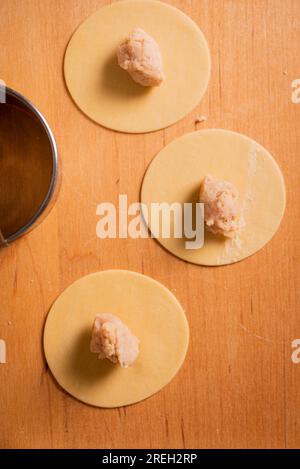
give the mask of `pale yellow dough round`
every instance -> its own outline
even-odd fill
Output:
[[[141,194],[141,201],[146,204],[149,210],[150,204],[154,202],[180,203],[191,202],[198,202],[200,185],[204,177],[209,173],[217,178],[232,182],[237,188],[239,192],[239,201],[242,217],[245,223],[245,227],[239,234],[236,239],[227,239],[219,235],[211,234],[205,231],[204,247],[196,250],[189,250],[185,248],[185,239],[157,239],[169,251],[180,258],[196,264],[212,266],[230,264],[241,260],[253,254],[263,247],[272,237],[278,228],[284,214],[286,199],[284,179],[277,163],[268,151],[255,141],[239,133],[218,129],[210,129],[191,133],[175,140],[168,145],[154,158],[147,171],[143,182]],[[157,228],[151,226],[151,218],[148,227],[157,233]]]
[[[70,41],[65,55],[64,70],[66,83],[71,95],[78,106],[86,115],[98,123],[108,128],[129,133],[139,133],[148,132],[164,128],[178,121],[191,111],[199,102],[207,87],[210,74],[210,56],[206,39],[197,25],[186,15],[176,8],[157,0],[122,0],[102,8],[83,22],[74,33]],[[127,72],[118,66],[116,54],[118,46],[127,35],[136,27],[140,27],[156,40],[161,50],[166,78],[160,87],[144,87],[134,82]]]
[[[109,408],[133,404],[151,396],[165,386],[176,375],[184,360],[189,342],[189,329],[185,314],[178,300],[166,287],[149,277],[134,272],[122,270],[108,270],[86,276],[75,282],[62,293],[51,308],[46,322],[44,334],[44,349],[49,368],[60,385],[72,396],[90,405]],[[96,355],[90,352],[89,345],[93,321],[97,313],[108,313],[118,316],[140,340],[140,353],[135,363],[126,369],[107,360],[99,360]]]

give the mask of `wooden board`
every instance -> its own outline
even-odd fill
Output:
[[[64,51],[71,34],[79,23],[98,8],[110,2],[104,0],[0,0],[0,78],[32,100],[46,116],[57,138],[62,166],[62,184],[57,204],[45,221],[31,233],[0,253],[0,336],[7,345],[7,364],[0,364],[0,448],[134,448],[281,447],[294,448],[300,446],[300,366],[291,362],[291,341],[300,337],[299,304],[299,271],[300,191],[299,178],[300,106],[291,102],[291,81],[300,77],[299,60],[300,23],[299,0],[168,0],[188,14],[199,24],[208,39],[212,56],[212,74],[209,89],[200,105],[182,121],[166,130],[145,135],[118,134],[100,127],[84,116],[72,102],[65,87],[62,70]],[[154,240],[100,240],[96,238],[96,205],[103,201],[117,202],[118,193],[127,193],[129,202],[138,201],[141,182],[147,165],[161,148],[176,137],[197,128],[223,127],[244,133],[257,140],[272,152],[283,170],[287,185],[288,201],[284,222],[272,242],[255,256],[235,265],[217,268],[203,268],[188,264],[167,253]],[[114,410],[100,410],[81,404],[63,392],[52,378],[43,357],[41,339],[46,313],[57,295],[74,280],[88,273],[107,268],[123,268],[142,272],[155,278],[174,291],[186,310],[191,329],[191,342],[186,362],[176,379],[160,393],[137,405]],[[195,125],[195,117],[200,114],[208,115],[207,122]]]

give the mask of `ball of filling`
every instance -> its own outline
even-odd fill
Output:
[[[111,314],[101,314],[96,316],[93,326],[90,347],[90,352],[98,354],[98,359],[109,359],[111,362],[120,364],[123,367],[128,367],[135,361],[139,353],[139,341],[119,318]]]
[[[158,86],[164,81],[163,63],[159,47],[155,40],[140,28],[135,28],[123,42],[119,45],[117,53],[118,61],[119,66],[128,72],[134,81],[143,86]]]
[[[233,237],[236,232],[240,229],[242,225],[239,217],[238,196],[238,190],[232,183],[222,180],[215,179],[211,175],[207,175],[202,182],[200,189],[200,202],[204,203],[204,219],[206,228],[211,232],[215,234],[219,234],[228,237]]]

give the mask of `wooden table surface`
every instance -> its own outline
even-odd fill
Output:
[[[291,102],[292,80],[300,78],[299,57],[300,25],[299,0],[171,0],[167,2],[180,8],[197,22],[207,37],[212,56],[212,75],[208,91],[199,106],[182,121],[165,130],[144,135],[126,135],[105,129],[90,121],[74,105],[65,87],[62,70],[64,52],[71,34],[80,22],[109,1],[105,0],[0,0],[0,78],[32,100],[46,116],[57,139],[62,169],[62,185],[56,205],[45,221],[27,236],[0,252],[0,338],[6,341],[8,363],[0,365],[0,448],[103,448],[172,448],[243,447],[294,448],[300,446],[300,364],[293,364],[291,341],[300,337],[299,302],[299,233],[300,227],[299,182],[300,106]],[[129,202],[137,201],[145,168],[164,144],[196,128],[222,127],[245,133],[269,149],[282,168],[287,186],[287,208],[282,226],[271,242],[257,254],[235,265],[216,268],[203,268],[183,262],[165,251],[153,240],[101,240],[96,238],[97,204],[106,201],[116,202],[119,193],[127,193]],[[158,394],[137,405],[111,410],[96,409],[78,402],[60,389],[49,372],[42,353],[42,335],[45,318],[52,302],[71,282],[88,273],[109,268],[124,268],[144,273],[160,281],[174,292],[186,310],[191,330],[190,347],[184,366],[174,380]],[[195,117],[201,113],[209,117],[205,123],[195,125]]]

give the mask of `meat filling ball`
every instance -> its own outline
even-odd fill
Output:
[[[107,359],[114,363],[118,363],[123,367],[127,367],[134,363],[139,353],[139,341],[119,318],[111,314],[100,314],[95,317],[92,331],[92,335],[90,345],[90,352],[98,354],[98,359]]]
[[[239,215],[238,194],[237,188],[231,182],[216,179],[210,175],[207,175],[204,179],[201,185],[199,198],[200,202],[204,203],[204,219],[207,230],[215,234],[219,234],[228,237],[233,237],[234,235],[242,226]]]
[[[117,53],[118,62],[119,66],[128,72],[134,81],[143,86],[148,87],[158,86],[162,83],[164,79],[163,64],[159,46],[153,38],[140,28],[135,28],[123,42],[119,45]]]

